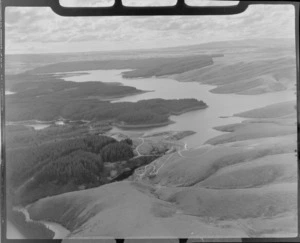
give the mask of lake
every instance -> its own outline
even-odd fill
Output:
[[[189,148],[198,147],[209,139],[223,133],[213,129],[214,127],[223,125],[242,122],[243,118],[236,117],[232,117],[234,114],[268,105],[292,100],[296,100],[295,91],[284,91],[255,95],[219,94],[215,94],[208,91],[217,86],[206,85],[196,82],[181,82],[168,78],[158,78],[154,77],[150,78],[124,79],[121,73],[129,70],[94,70],[92,71],[86,71],[88,74],[79,75],[75,72],[68,73],[68,77],[65,77],[64,80],[77,82],[98,81],[113,83],[118,82],[124,85],[135,87],[141,90],[153,91],[135,95],[129,96],[114,100],[113,102],[135,102],[142,100],[157,98],[170,99],[195,98],[199,100],[203,100],[209,107],[205,109],[188,112],[178,116],[172,116],[169,118],[176,123],[162,127],[145,129],[131,130],[130,133],[137,132],[144,132],[148,133],[172,130],[177,131],[188,130],[192,130],[197,133],[193,135],[185,138],[182,140],[187,143]],[[114,127],[111,132],[125,132],[127,131]]]

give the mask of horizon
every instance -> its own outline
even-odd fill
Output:
[[[72,54],[89,53],[112,53],[110,52],[121,53],[143,51],[154,51],[163,49],[165,50],[175,48],[182,48],[186,47],[199,46],[209,44],[226,42],[251,41],[255,40],[256,41],[264,41],[262,40],[268,41],[266,40],[272,41],[279,40],[294,41],[295,39],[296,38],[289,37],[285,38],[283,37],[279,37],[277,38],[267,38],[247,39],[239,39],[231,40],[213,41],[194,44],[186,45],[185,44],[173,46],[165,47],[158,47],[150,48],[148,47],[136,49],[121,49],[115,50],[117,49],[107,50],[102,50],[92,51],[94,50],[86,51],[80,51],[74,52],[76,51],[64,52],[54,52],[42,53],[44,52],[38,53],[5,53],[5,56],[30,55],[68,55]],[[248,44],[251,45],[251,43]]]

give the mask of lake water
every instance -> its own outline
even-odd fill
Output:
[[[70,231],[65,228],[59,224],[53,222],[43,221],[35,221],[45,225],[45,227],[49,229],[55,233],[53,234],[55,234],[53,239],[62,239],[66,237],[66,236],[70,234]],[[26,222],[30,222],[33,221],[30,217],[27,208],[19,207],[14,207],[13,210],[20,212],[21,212],[24,214]],[[11,231],[11,228],[10,229]]]
[[[242,122],[243,118],[236,117],[232,117],[234,114],[276,103],[295,100],[295,91],[285,91],[255,95],[219,94],[208,92],[216,86],[199,84],[199,82],[180,82],[167,78],[149,78],[127,79],[123,78],[121,74],[124,70],[96,70],[91,71],[85,71],[89,74],[77,75],[73,72],[74,76],[70,75],[63,79],[67,81],[83,82],[94,81],[111,82],[109,83],[119,82],[125,85],[135,87],[141,90],[152,90],[149,92],[130,96],[114,100],[113,102],[123,102],[125,101],[134,102],[142,100],[157,98],[170,99],[193,98],[204,101],[209,106],[206,109],[193,111],[169,118],[176,122],[167,126],[157,128],[143,129],[136,130],[136,132],[144,132],[148,133],[172,130],[176,131],[187,130],[192,130],[197,133],[182,140],[187,143],[189,148],[198,147],[209,139],[223,133],[213,129],[214,127],[223,125]],[[115,127],[111,132],[124,132],[124,130]]]

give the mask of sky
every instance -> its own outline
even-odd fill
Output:
[[[14,7],[6,8],[5,16],[6,54],[37,53],[78,52],[138,49],[156,48],[205,43],[210,42],[243,39],[274,38],[295,38],[295,13],[293,5],[256,5],[249,7],[244,13],[228,16],[139,16],[131,17],[127,16],[117,17],[63,17],[55,14],[50,8],[44,7]],[[112,0],[60,0],[63,6],[96,6],[111,5]],[[157,5],[174,4],[176,0],[122,0],[127,5],[134,5],[138,3]],[[199,0],[187,0],[189,4],[199,3]],[[213,3],[206,1],[200,1],[209,4]],[[226,4],[234,4],[230,2]]]

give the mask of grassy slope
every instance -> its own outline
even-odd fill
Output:
[[[214,138],[208,140],[206,143],[213,144],[213,145],[231,142],[251,139],[269,137],[284,136],[282,135],[294,134],[296,131],[296,126],[288,125],[282,125],[271,123],[265,123],[259,122],[261,123],[244,123],[240,126],[241,125],[238,125],[234,128],[232,132],[218,136]]]
[[[166,189],[166,193],[162,188],[158,193],[160,198],[170,202],[175,202],[180,209],[186,214],[204,217],[211,217],[219,219],[238,219],[263,217],[271,217],[289,211],[297,211],[297,196],[295,192],[297,189],[297,183],[275,183],[273,184],[258,188],[240,189],[225,189],[221,190],[196,187],[170,189]],[[171,194],[169,193],[173,190]]]
[[[295,162],[295,153],[284,153],[286,154],[271,155],[260,158],[246,162],[230,166],[227,166],[219,170],[214,174],[203,181],[197,184],[197,186],[203,187],[220,189],[233,188],[246,188],[255,187],[267,184],[284,182],[293,181],[297,181],[297,165]],[[282,161],[286,161],[283,165]]]
[[[296,129],[290,119],[284,119],[276,127],[271,126],[270,131],[276,132],[276,137],[253,137],[233,142],[229,139],[221,144],[213,145],[206,145],[197,149],[173,154],[169,161],[160,168],[157,175],[153,177],[146,173],[143,180],[135,183],[124,181],[89,190],[64,194],[54,197],[42,199],[31,206],[30,211],[34,219],[47,218],[61,223],[74,231],[72,237],[93,236],[109,236],[124,237],[157,235],[171,237],[177,236],[210,237],[234,237],[245,235],[250,237],[295,236],[297,231],[297,175],[297,160],[294,152],[296,148]],[[245,123],[257,126],[268,124],[266,117],[263,123],[253,121]],[[230,134],[239,126],[235,125],[222,128]],[[159,168],[170,155],[167,155],[155,162]],[[291,127],[294,132],[278,134],[279,129],[285,131],[285,127]],[[62,214],[55,208],[59,208],[67,213]],[[275,121],[273,117],[270,124]]]
[[[236,114],[235,115],[235,116],[249,118],[277,118],[286,117],[295,114],[296,101],[289,101],[287,102],[279,103],[256,109]]]
[[[191,152],[182,153],[184,157],[178,155],[174,155],[171,160],[162,167],[156,177],[152,179],[153,183],[171,186],[175,185],[186,186],[191,186],[206,179],[222,168],[227,166],[257,159],[267,155],[271,155],[285,153],[293,153],[296,148],[296,135],[292,135],[275,138],[251,140],[251,145],[243,146],[234,143],[223,145],[214,146],[206,152],[200,148]]]
[[[228,133],[218,136],[207,141],[206,143],[215,145],[225,143],[237,141],[246,140],[257,138],[284,136],[290,134],[295,134],[297,130],[296,123],[296,101],[291,101],[287,102],[283,102],[256,109],[237,114],[235,116],[250,118],[250,119],[238,124],[234,124],[217,127],[215,129]]]
[[[74,193],[64,194],[59,196],[41,200],[30,208],[31,215],[35,218],[44,218],[55,219],[71,229],[76,228],[71,237],[87,237],[99,236],[132,237],[165,237],[167,238],[188,236],[192,232],[198,233],[207,237],[212,237],[216,235],[223,237],[234,235],[244,235],[239,229],[231,229],[214,226],[200,221],[196,218],[176,213],[176,207],[169,203],[163,201],[151,196],[151,188],[138,184],[130,182],[119,182],[100,187],[95,189]],[[77,226],[67,223],[72,222],[72,217],[76,217]],[[89,216],[90,218],[87,222],[84,216]],[[44,210],[46,206],[49,210]],[[59,210],[54,210],[54,208],[59,208]]]
[[[261,43],[256,46],[254,44],[251,48],[249,43],[244,42],[239,46],[234,46],[229,49],[226,48],[226,44],[222,47],[216,47],[212,50],[224,52],[224,57],[214,58],[214,64],[209,66],[173,75],[173,78],[180,81],[195,81],[207,84],[218,86],[210,91],[214,93],[232,93],[248,95],[252,95],[270,92],[274,92],[289,89],[295,89],[296,71],[296,59],[293,53],[294,51],[292,46],[288,47],[284,47],[283,45],[277,45],[276,52],[270,51],[270,47],[263,46]]]

